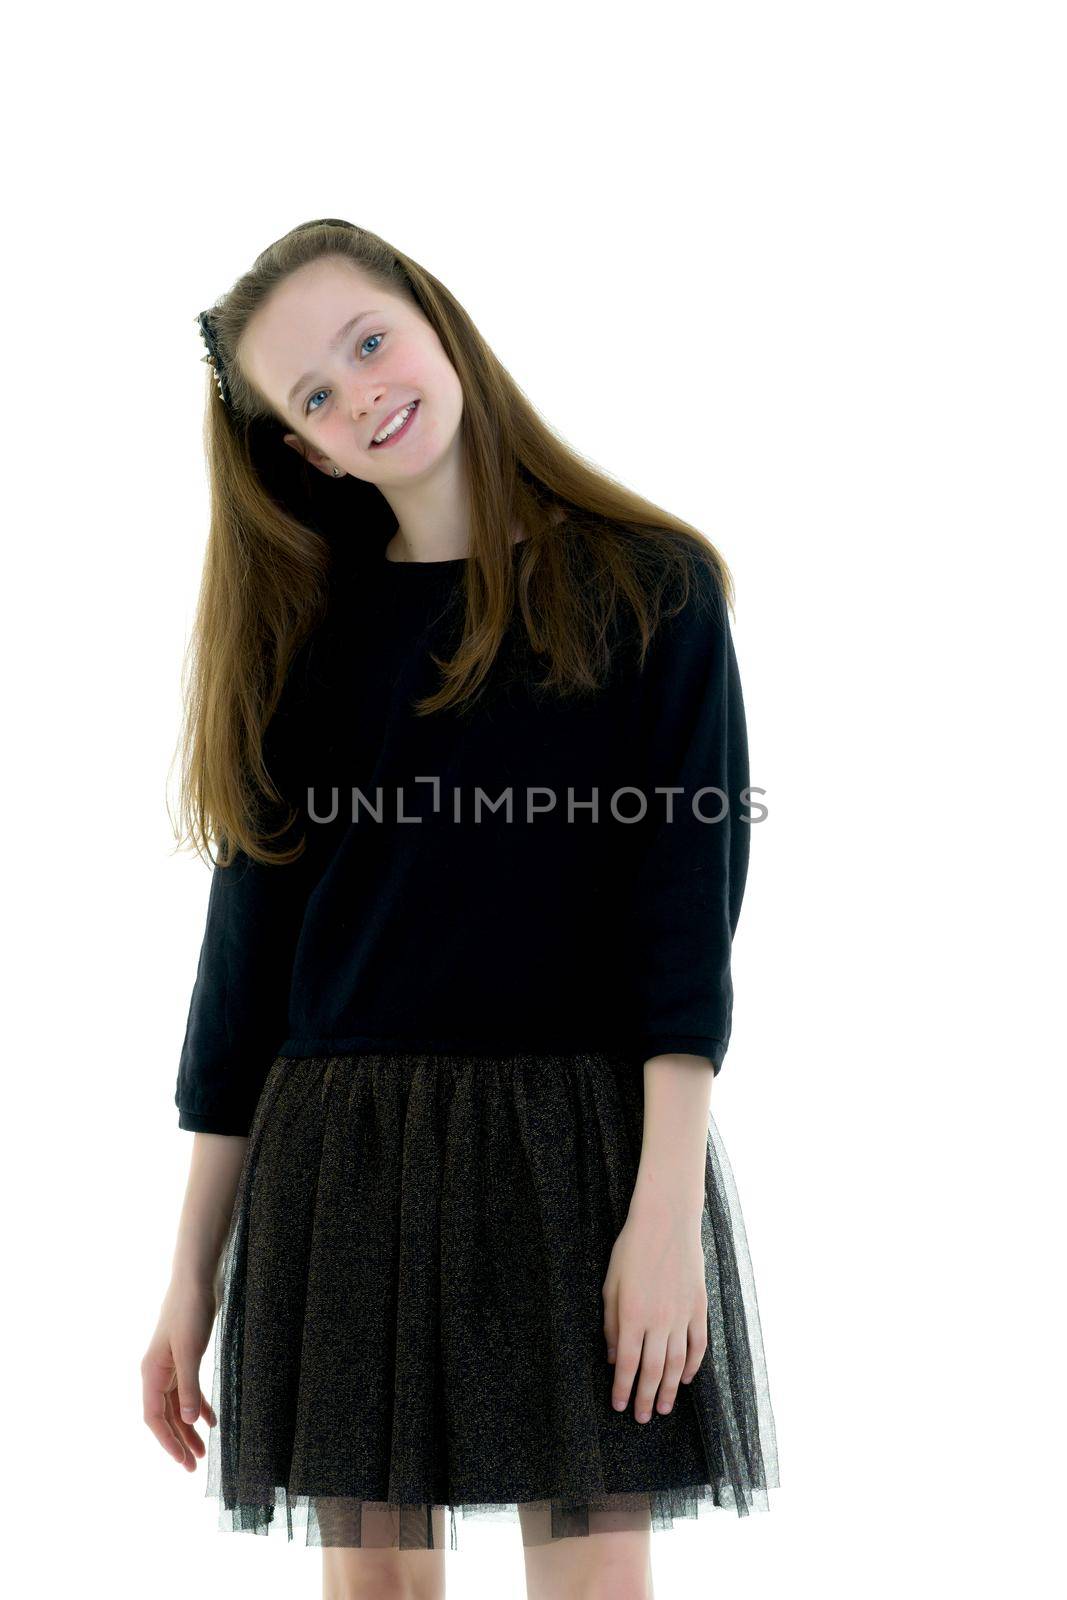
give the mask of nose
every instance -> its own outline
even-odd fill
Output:
[[[357,383],[353,387],[350,396],[350,406],[351,414],[356,421],[363,420],[380,404],[383,392],[380,385],[372,386],[364,386]]]

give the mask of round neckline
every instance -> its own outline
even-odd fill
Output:
[[[469,560],[468,556],[424,561],[396,561],[390,559],[383,554],[381,558],[381,565],[390,568],[407,568],[412,567],[437,569],[465,564]]]
[[[392,561],[385,555],[383,547],[379,557],[379,566],[384,569],[405,571],[413,569],[434,572],[459,568],[467,564],[471,557],[465,556],[428,561]],[[513,558],[515,552],[523,547],[528,541],[524,539],[512,543]]]

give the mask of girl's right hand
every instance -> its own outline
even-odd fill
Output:
[[[205,1455],[206,1446],[193,1425],[202,1414],[209,1426],[217,1426],[217,1418],[199,1384],[200,1362],[209,1341],[218,1303],[214,1285],[172,1281],[165,1297],[157,1326],[141,1363],[144,1420],[166,1451],[191,1472],[196,1470],[196,1457]]]

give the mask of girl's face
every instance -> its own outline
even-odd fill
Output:
[[[281,420],[293,427],[284,440],[330,477],[335,467],[386,490],[415,482],[440,463],[457,443],[463,401],[458,377],[432,327],[415,305],[375,285],[353,263],[331,256],[303,266],[283,282],[249,322],[238,346],[242,369]],[[401,432],[382,446],[371,442],[397,412],[412,402],[417,402]]]

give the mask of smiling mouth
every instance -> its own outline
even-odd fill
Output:
[[[402,425],[381,441],[371,439],[370,447],[379,449],[387,447],[400,438],[409,430],[419,407],[419,401],[415,400],[406,407],[399,408],[400,412],[407,411],[407,415]]]

